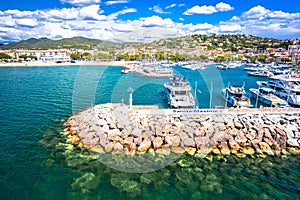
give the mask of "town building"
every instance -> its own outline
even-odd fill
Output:
[[[15,53],[15,57],[18,61],[21,55],[32,56],[36,56],[37,58],[37,60],[44,62],[70,62],[71,60],[70,55],[68,51],[64,49],[61,49],[57,50],[16,50]]]

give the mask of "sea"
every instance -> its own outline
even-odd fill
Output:
[[[162,108],[168,108],[167,100],[163,85],[169,78],[151,78],[142,76],[133,72],[126,74],[121,73],[122,68],[113,66],[65,66],[50,67],[14,67],[0,68],[0,199],[57,199],[162,199],[295,199],[300,199],[300,155],[287,155],[260,157],[247,157],[242,159],[232,155],[223,157],[203,158],[197,158],[184,154],[164,168],[145,173],[130,173],[115,170],[91,157],[88,152],[75,147],[70,149],[65,148],[66,138],[60,133],[65,129],[63,125],[69,117],[96,104],[128,102],[130,91],[133,91],[133,105],[156,105]],[[214,65],[210,65],[204,70],[193,70],[183,69],[178,66],[174,67],[175,73],[186,77],[189,81],[197,98],[197,107],[202,108],[208,108],[218,106],[227,106],[221,95],[221,89],[229,85],[244,85],[249,96],[248,88],[256,87],[256,81],[267,79],[258,77],[249,77],[243,66],[234,69],[222,70],[217,70]],[[256,103],[253,98],[252,103]]]

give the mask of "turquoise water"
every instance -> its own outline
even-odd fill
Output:
[[[75,67],[64,66],[60,67],[36,67],[0,68],[0,133],[1,137],[0,150],[0,199],[7,199],[145,199],[271,199],[300,199],[300,176],[299,169],[300,165],[299,156],[294,156],[240,159],[233,156],[215,159],[211,162],[206,159],[195,158],[183,155],[180,159],[185,160],[189,164],[185,167],[181,167],[175,162],[163,169],[154,172],[143,174],[130,174],[116,171],[89,157],[88,153],[77,149],[67,154],[65,148],[56,145],[65,140],[59,133],[63,128],[63,124],[70,115],[94,104],[112,102],[128,102],[129,94],[126,90],[130,87],[134,88],[133,99],[134,104],[152,104],[161,107],[167,107],[162,84],[168,79],[160,79],[146,78],[133,73],[122,75],[120,67]],[[175,67],[176,73],[186,76],[192,85],[197,81],[197,97],[199,107],[209,107],[211,83],[213,80],[212,95],[212,106],[225,104],[220,95],[220,89],[229,82],[234,85],[242,85],[244,81],[246,88],[255,87],[255,81],[264,79],[249,77],[242,69],[235,69],[223,71],[216,71],[213,66],[204,71],[191,71]]]

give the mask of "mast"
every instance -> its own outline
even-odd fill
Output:
[[[197,100],[196,94],[197,88],[197,81],[195,81],[195,85],[194,96],[194,102],[195,100],[194,104],[194,108],[196,108],[196,106],[197,102],[196,104]]]
[[[260,86],[259,85],[258,91],[256,95],[256,101],[255,106],[257,109],[258,105],[258,98]]]
[[[130,88],[128,88],[127,92],[129,92],[129,108],[131,111],[132,107],[133,97],[132,96],[133,90],[130,86]]]
[[[210,108],[212,108],[212,94],[213,82],[211,80],[211,85],[210,98]]]
[[[230,83],[229,81],[228,84],[227,88],[225,88],[225,110],[227,107],[228,95],[228,91]]]

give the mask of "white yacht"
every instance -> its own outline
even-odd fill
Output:
[[[252,107],[251,103],[249,98],[245,96],[246,93],[244,89],[244,86],[240,87],[236,86],[229,86],[223,89],[222,90],[222,94],[226,102],[230,103],[233,107],[237,107],[241,108],[241,107],[245,108],[248,107]]]
[[[275,90],[275,95],[285,100],[291,105],[296,106],[300,106],[300,78],[298,77],[294,77],[290,75],[277,75],[279,76],[274,76],[272,81],[258,81],[257,84],[263,86],[268,87]]]
[[[190,86],[188,81],[185,77],[174,75],[174,76],[170,78],[170,81],[164,84],[164,85],[168,100],[168,105],[169,103],[171,108],[193,108],[195,105],[195,100],[192,94],[191,93],[191,86]]]
[[[274,75],[274,74],[268,71],[255,71],[253,72],[248,72],[249,77],[250,76],[265,77],[273,77]]]
[[[252,97],[258,101],[262,102],[271,107],[280,107],[278,108],[288,107],[288,103],[284,100],[280,98],[275,95],[274,96],[275,90],[266,87],[262,87],[262,88],[255,89],[257,88],[251,88],[249,89],[252,95]]]
[[[123,69],[122,68],[121,73],[126,74],[127,74],[129,73],[129,69]]]
[[[227,65],[223,64],[217,64],[216,67],[216,69],[223,70],[229,69],[229,67]]]

